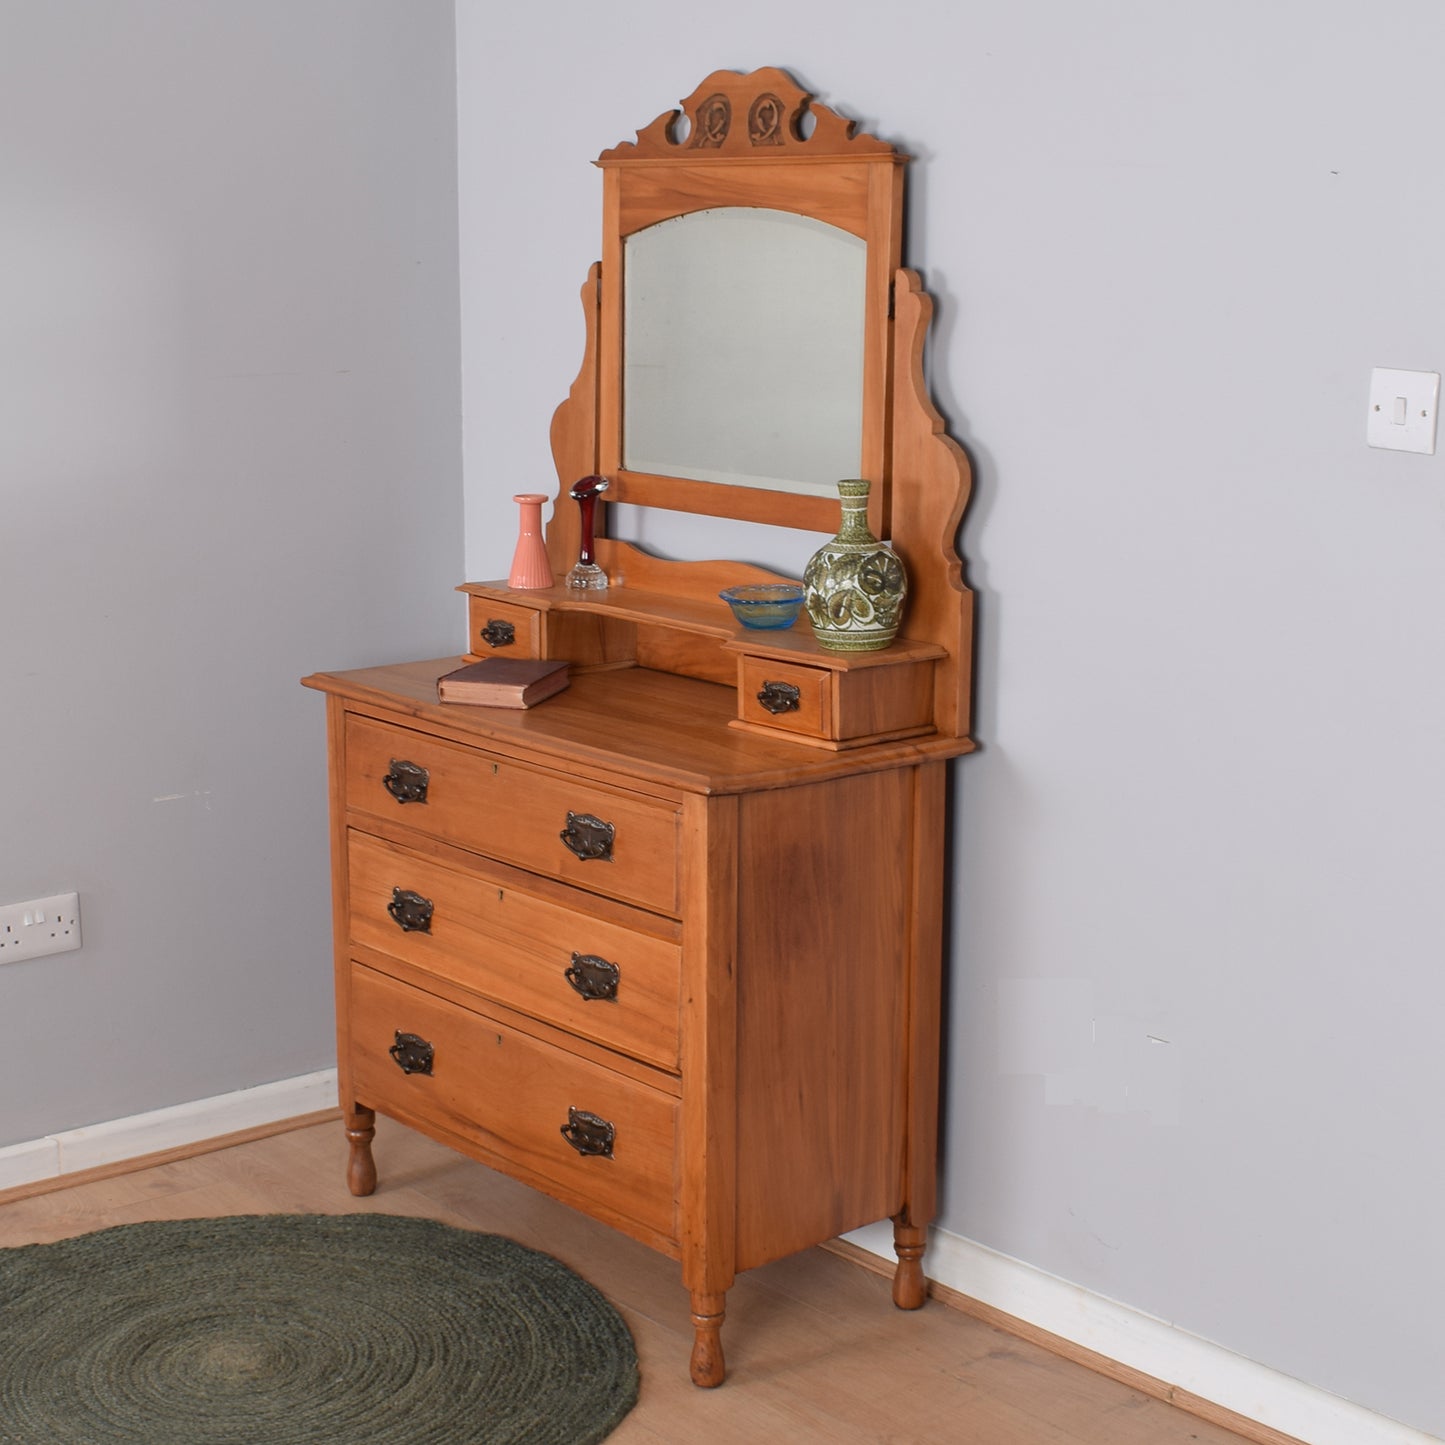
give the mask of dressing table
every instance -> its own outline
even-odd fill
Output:
[[[462,656],[309,676],[328,704],[339,1084],[355,1195],[375,1190],[374,1113],[380,1110],[677,1258],[691,1303],[694,1383],[722,1383],[724,1298],[736,1274],[885,1217],[894,1221],[896,1305],[922,1305],[924,1231],[935,1210],[947,764],[967,750],[972,611],[955,544],[969,485],[966,462],[927,396],[921,363],[932,305],[901,260],[904,156],[809,98],[784,71],[715,72],[676,110],[603,154],[603,254],[581,290],[587,337],[581,369],[551,426],[559,487],[546,545],[558,580],[579,556],[576,480],[601,473],[612,501],[832,533],[839,477],[869,477],[872,531],[891,540],[911,579],[901,637],[881,652],[827,652],[801,621],[788,632],[739,629],[717,591],[776,575],[731,561],[668,561],[603,534],[595,550],[611,584],[603,591],[465,584],[469,650]],[[452,666],[494,655],[569,660],[571,687],[526,711],[437,703],[435,679]],[[726,285],[764,288],[763,302],[694,311],[688,297]],[[729,380],[758,369],[765,381],[734,399]],[[787,300],[827,276],[800,315]],[[792,413],[804,414],[802,439],[781,434]],[[843,312],[837,336],[809,334]],[[740,334],[724,335],[732,312],[747,318]],[[769,251],[771,233],[802,260]],[[715,220],[731,230],[693,242]],[[798,572],[817,540],[801,537]]]

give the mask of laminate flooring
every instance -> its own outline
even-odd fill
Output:
[[[723,1338],[729,1377],[719,1390],[697,1390],[686,1376],[692,1332],[676,1263],[489,1169],[382,1118],[374,1147],[381,1182],[373,1197],[355,1200],[344,1187],[345,1144],[339,1122],[318,1124],[136,1171],[0,1202],[0,1247],[46,1241],[137,1220],[277,1212],[381,1212],[432,1217],[458,1226],[503,1234],[563,1260],[605,1293],[627,1319],[643,1369],[640,1401],[609,1440],[617,1445],[847,1445],[854,1441],[896,1445],[1244,1445],[1245,1439],[1000,1331],[934,1299],[915,1313],[892,1308],[888,1280],[826,1250],[815,1249],[743,1274],[729,1292]]]

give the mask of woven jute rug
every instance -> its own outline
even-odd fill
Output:
[[[603,1439],[636,1402],[638,1362],[626,1325],[598,1291],[558,1261],[510,1241],[417,1219],[380,1215],[283,1215],[138,1223],[55,1243],[0,1250],[0,1440],[7,1445],[407,1445],[583,1445]]]

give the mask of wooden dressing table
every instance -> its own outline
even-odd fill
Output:
[[[601,592],[466,584],[469,656],[563,657],[574,664],[570,689],[525,712],[437,703],[434,682],[458,657],[314,675],[305,683],[328,694],[338,1058],[354,1194],[377,1187],[371,1145],[377,1109],[531,1184],[679,1260],[696,1330],[690,1373],[699,1386],[722,1383],[724,1299],[736,1274],[886,1216],[895,1222],[897,1305],[922,1305],[925,1228],[935,1209],[947,763],[966,751],[972,608],[954,544],[967,493],[967,465],[926,396],[921,359],[931,307],[912,273],[900,269],[903,156],[819,105],[800,139],[808,97],[780,70],[714,74],[676,111],[604,155],[604,258],[582,289],[588,334],[582,370],[552,424],[560,487],[547,545],[559,579],[578,556],[577,510],[566,491],[579,476],[608,475],[609,499],[832,532],[837,494],[667,473],[641,466],[628,448],[627,239],[668,219],[726,206],[805,216],[862,241],[861,395],[856,473],[874,480],[874,532],[890,537],[911,575],[903,638],[881,653],[826,653],[801,620],[791,632],[742,631],[716,595],[720,587],[772,575],[734,562],[667,562],[603,537],[597,554],[612,583]],[[779,713],[760,702],[766,682],[796,689],[796,704]]]

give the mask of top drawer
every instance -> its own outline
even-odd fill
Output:
[[[449,843],[603,894],[676,916],[678,908],[678,810],[667,803],[565,776],[420,733],[352,715],[346,719],[346,807],[424,832]]]

